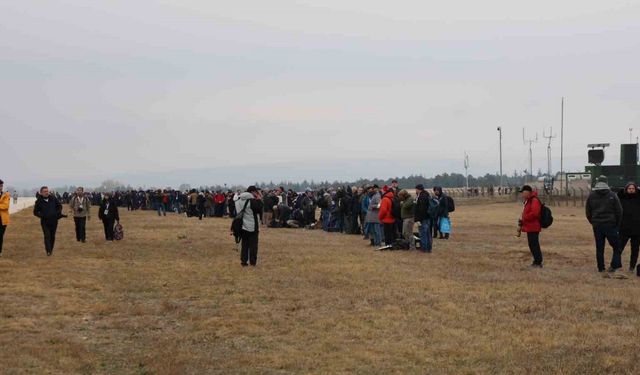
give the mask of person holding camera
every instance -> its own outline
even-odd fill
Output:
[[[88,198],[85,196],[83,187],[77,187],[75,194],[71,198],[69,204],[74,219],[76,238],[78,242],[86,243],[86,221],[90,219],[90,210],[91,204]]]
[[[40,218],[41,226],[43,231],[45,248],[47,256],[51,256],[54,248],[57,228],[59,219],[65,217],[62,213],[62,205],[55,195],[51,195],[47,186],[44,186],[40,188],[34,208],[33,212],[36,217]]]
[[[543,268],[543,256],[540,245],[539,239],[540,233],[542,229],[540,219],[542,212],[542,204],[536,191],[533,191],[532,187],[528,185],[524,185],[520,190],[521,196],[523,200],[524,204],[522,215],[519,224],[521,231],[527,233],[528,246],[533,257],[533,261],[531,267],[536,268]]]
[[[247,191],[239,195],[235,201],[235,208],[238,213],[237,219],[242,219],[242,228],[240,236],[241,240],[241,264],[244,268],[250,264],[255,267],[257,263],[258,245],[259,235],[260,219],[262,215],[263,209],[262,195],[259,189],[254,186],[250,186]]]

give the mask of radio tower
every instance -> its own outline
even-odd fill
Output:
[[[557,138],[557,135],[553,135],[553,130],[551,126],[549,135],[547,135],[543,130],[543,138],[547,139],[548,140],[547,153],[548,163],[548,167],[547,174],[549,178],[552,178],[552,150],[551,146],[552,142],[553,139]]]
[[[529,167],[528,174],[531,178],[533,176],[533,172],[532,170],[533,168],[532,163],[533,165],[532,158],[532,146],[533,144],[538,142],[538,136],[537,132],[535,138],[527,139],[525,135],[525,130],[523,127],[523,141],[526,146],[527,142],[529,146]]]

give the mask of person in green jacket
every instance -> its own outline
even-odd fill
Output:
[[[413,233],[414,225],[414,212],[415,198],[408,193],[407,190],[402,189],[398,195],[401,202],[402,233],[404,238],[409,241],[411,250],[415,250],[415,241]]]

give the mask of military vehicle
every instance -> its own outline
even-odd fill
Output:
[[[614,190],[620,190],[624,188],[627,183],[631,181],[638,182],[640,174],[640,165],[638,165],[639,156],[638,153],[639,148],[637,144],[621,144],[620,149],[620,165],[602,165],[605,158],[605,149],[611,144],[590,144],[588,147],[588,162],[593,165],[585,166],[585,172],[591,174],[591,186],[593,187],[601,176],[605,177],[610,187]]]

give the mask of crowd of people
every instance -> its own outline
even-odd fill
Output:
[[[74,221],[76,241],[86,243],[86,222],[91,219],[93,207],[98,207],[98,219],[103,223],[105,240],[112,241],[122,236],[118,207],[130,210],[153,210],[161,217],[171,213],[202,219],[208,217],[227,217],[236,219],[240,226],[235,236],[242,244],[241,265],[257,265],[257,259],[260,228],[301,228],[322,230],[328,232],[362,236],[376,250],[419,250],[426,253],[432,253],[434,238],[449,240],[452,227],[450,214],[455,211],[455,202],[439,186],[429,191],[421,184],[415,186],[415,192],[404,189],[394,180],[391,184],[380,187],[374,184],[355,187],[349,186],[297,192],[281,187],[264,191],[253,185],[245,191],[186,191],[166,190],[128,191],[108,193],[86,192],[80,186],[73,193],[53,194],[45,185],[38,191],[33,214],[40,219],[46,254],[50,256],[54,250],[58,221],[67,216],[63,210],[63,204],[67,204]],[[636,269],[640,248],[640,192],[634,182],[615,194],[603,179],[599,179],[586,201],[586,218],[592,226],[596,247],[596,264],[599,272],[614,272],[622,267],[621,256],[627,244],[631,242],[630,270]],[[543,254],[540,244],[540,233],[552,223],[551,213],[531,186],[526,185],[519,189],[524,204],[518,227],[519,233],[526,232],[530,252],[533,258],[532,267],[543,268]],[[4,185],[0,179],[0,257],[5,232],[10,222],[9,208],[11,195],[3,190]],[[604,256],[606,242],[612,247],[613,254],[609,267],[605,266]]]

